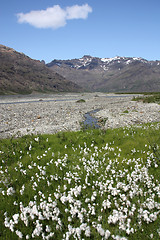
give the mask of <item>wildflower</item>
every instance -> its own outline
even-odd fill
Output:
[[[16,230],[15,232],[20,239],[21,237],[22,239],[23,235],[20,231]]]
[[[104,200],[102,204],[102,205],[104,208],[105,209],[107,208],[105,207],[110,208],[111,206],[111,202],[107,199],[108,200]]]
[[[19,204],[15,201],[14,202],[13,204],[15,205],[15,206]]]
[[[14,214],[13,217],[14,223],[17,224],[18,224],[19,214]]]
[[[111,231],[107,230],[106,229],[104,238],[107,239],[109,238],[111,233],[109,232]]]
[[[21,196],[22,195],[24,191],[25,187],[23,184],[22,187],[20,191]]]
[[[152,239],[153,238],[153,234],[150,234],[150,238]]]
[[[37,143],[39,141],[39,137],[38,137],[34,139]]]
[[[104,236],[105,234],[105,232],[101,225],[102,224],[98,224],[97,226],[97,230],[101,236]]]
[[[14,191],[13,187],[11,187],[7,189],[7,193],[8,197],[9,195],[13,195],[15,193],[15,189]]]
[[[90,237],[90,233],[91,235],[90,231],[90,227],[88,225],[85,230],[85,235],[86,237]]]
[[[27,166],[29,167],[27,168],[32,169],[32,166],[30,165]]]
[[[46,232],[50,232],[51,231],[51,227],[48,225],[46,225]]]
[[[43,229],[42,226],[43,225],[39,223],[39,220],[36,220],[36,227],[33,232],[32,235],[33,239],[35,236],[40,236],[41,233]]]

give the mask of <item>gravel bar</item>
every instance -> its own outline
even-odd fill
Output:
[[[97,93],[69,93],[65,94],[52,94],[30,95],[24,96],[20,95],[10,96],[0,96],[0,138],[5,138],[13,136],[17,137],[29,134],[52,134],[61,131],[76,131],[81,129],[81,125],[80,123],[84,121],[84,114],[95,109],[101,109],[93,115],[102,123],[104,129],[131,125],[135,124],[160,121],[160,105],[153,103],[148,104],[140,102],[131,101],[133,96],[137,96],[136,94],[132,95],[128,94],[124,95]],[[76,102],[81,99],[86,100],[84,101]]]

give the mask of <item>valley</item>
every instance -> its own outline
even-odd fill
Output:
[[[0,136],[3,138],[15,136],[16,137],[31,134],[52,134],[65,131],[77,131],[83,129],[83,123],[85,120],[85,116],[87,113],[92,111],[92,116],[97,119],[101,129],[117,128],[151,122],[156,122],[160,121],[160,105],[153,103],[147,103],[132,101],[133,97],[140,96],[137,94],[130,95],[106,94],[98,92],[96,93],[76,93],[46,94],[22,96],[0,96],[0,113],[1,117],[0,128]]]

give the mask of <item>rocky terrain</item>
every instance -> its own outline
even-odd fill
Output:
[[[34,95],[22,96],[0,96],[0,138],[15,136],[20,136],[33,133],[35,134],[40,133],[55,133],[61,131],[76,131],[81,129],[81,123],[85,120],[84,117],[85,113],[89,112],[95,109],[100,110],[94,114],[101,126],[104,129],[143,123],[150,122],[160,121],[160,105],[152,103],[146,103],[131,101],[133,97],[132,95],[121,95],[97,93],[80,93],[74,94],[69,93],[67,94]],[[85,101],[78,101],[82,99]]]
[[[91,91],[116,92],[149,92],[160,91],[160,61],[147,61],[146,59],[134,57],[121,57],[117,56],[113,58],[99,58],[86,55],[79,59],[63,60],[54,60],[50,63],[47,64],[47,66],[67,79],[72,81],[76,83],[86,90]]]
[[[81,92],[85,91],[94,92],[98,91],[103,92],[151,92],[160,91],[160,61],[147,61],[146,59],[133,57],[121,57],[117,56],[113,58],[99,58],[86,55],[79,59],[63,60],[53,60],[52,62],[45,65],[45,61],[34,60],[23,54],[3,45],[0,45],[0,95],[5,94],[30,94],[34,92]]]
[[[34,91],[39,92],[75,92],[80,91],[80,88],[74,83],[65,79],[64,77],[46,67],[44,63],[37,60],[34,60],[22,53],[20,53],[11,48],[7,47],[3,45],[0,45],[0,94],[16,94],[14,93],[26,94],[34,92]]]

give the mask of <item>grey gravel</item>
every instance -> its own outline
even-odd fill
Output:
[[[81,125],[80,123],[84,121],[84,114],[95,109],[101,109],[93,115],[100,120],[98,122],[103,122],[102,126],[104,129],[113,128],[135,124],[160,121],[160,105],[151,103],[152,104],[147,104],[140,102],[131,101],[134,95],[121,95],[98,93],[73,93],[67,94],[40,95],[18,96],[0,96],[0,138],[4,138],[14,136],[22,136],[28,134],[41,134],[45,133],[50,134],[62,131],[76,131],[81,129]],[[78,102],[76,101],[84,98],[85,102]]]

